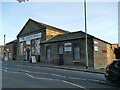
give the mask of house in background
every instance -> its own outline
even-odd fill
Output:
[[[85,66],[85,33],[81,31],[77,31],[79,32],[72,32],[60,35],[57,35],[57,36],[45,41],[41,43],[41,62],[47,62],[57,64],[64,65],[62,64],[74,65],[78,65]],[[88,52],[89,63],[89,67],[92,67],[96,69],[101,68],[105,68],[108,63],[115,58],[114,55],[114,49],[113,45],[105,41],[88,34]]]
[[[40,61],[41,54],[42,50],[40,53],[41,47],[40,43],[45,41],[51,38],[61,34],[67,33],[69,32],[61,29],[59,29],[57,28],[49,25],[38,22],[31,19],[29,19],[20,32],[17,36],[18,41],[17,50],[17,59],[24,60],[30,60],[31,58],[31,56],[35,56],[36,59],[39,63]]]

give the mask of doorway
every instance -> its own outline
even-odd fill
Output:
[[[51,60],[51,54],[50,47],[47,47],[47,59],[49,63]]]
[[[27,47],[26,50],[26,60],[30,60],[31,55],[30,51],[30,47]]]
[[[63,65],[64,63],[63,52],[64,54],[64,49],[63,45],[59,45],[58,50],[58,65]]]

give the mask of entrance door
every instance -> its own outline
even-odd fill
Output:
[[[26,60],[30,60],[31,55],[30,52],[30,47],[27,47],[26,52]]]
[[[59,56],[58,54],[59,58],[58,63],[59,65],[63,65],[64,64],[63,55],[64,50],[63,45],[60,45],[58,49],[59,49],[58,52]]]
[[[50,63],[51,59],[50,61],[51,57],[50,52],[50,47],[47,47],[47,59]]]

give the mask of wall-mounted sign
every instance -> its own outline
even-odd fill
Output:
[[[26,40],[26,45],[30,45],[31,43],[29,39],[27,42]]]
[[[98,42],[96,41],[94,41],[94,51],[98,51]]]
[[[107,50],[103,48],[102,51],[103,53],[107,53]]]
[[[35,34],[23,37],[19,38],[19,42],[28,41],[29,41],[33,39],[40,38],[41,37],[41,33],[36,33],[38,34]]]
[[[70,43],[65,43],[64,46],[64,50],[67,51],[72,51],[72,44]]]
[[[36,39],[35,44],[35,55],[40,55],[40,39]]]

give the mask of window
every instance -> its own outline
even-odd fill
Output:
[[[58,53],[61,54],[65,53],[64,52],[64,50],[63,45],[59,45],[58,49]]]
[[[74,44],[73,47],[73,59],[76,61],[80,61],[80,49],[79,44]]]

